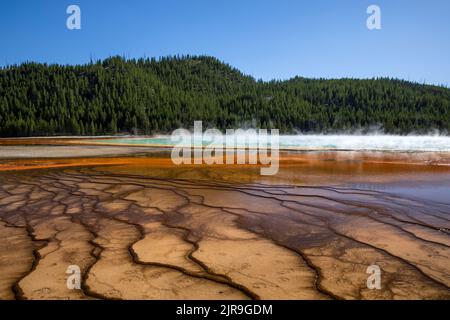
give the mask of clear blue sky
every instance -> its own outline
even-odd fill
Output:
[[[378,76],[387,76],[428,83],[450,85],[450,0],[317,0],[313,1],[291,0],[108,0],[18,0],[0,2],[0,65],[19,63],[27,60],[52,63],[75,64],[88,62],[91,56],[98,59],[117,54],[129,57],[160,56],[178,54],[204,54],[214,56],[257,78],[268,79],[284,79],[294,76],[337,78],[344,77],[364,78]],[[66,7],[71,4],[79,5],[81,10],[82,29],[69,31],[66,27]],[[366,28],[367,8],[371,3],[381,6],[382,29],[370,31]]]

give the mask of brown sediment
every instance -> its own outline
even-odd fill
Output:
[[[391,191],[397,184],[406,183],[410,186],[427,184],[450,188],[450,171],[447,154],[416,154],[326,153],[282,154],[279,174],[273,177],[260,177],[258,166],[174,166],[168,157],[127,156],[82,158],[1,160],[0,171],[0,234],[3,240],[0,246],[0,299],[352,299],[450,299],[450,203],[444,199],[436,200]],[[66,285],[68,265],[78,265],[82,272],[82,290],[69,290]],[[367,289],[367,266],[378,264],[382,271],[382,290]],[[367,183],[379,185],[378,189],[368,189]]]
[[[292,169],[299,169],[305,173],[310,172],[315,175],[314,180],[323,178],[328,179],[327,175],[333,175],[338,178],[344,176],[354,176],[363,173],[363,178],[369,175],[373,178],[380,175],[380,181],[392,174],[397,175],[415,173],[448,173],[450,169],[450,154],[435,153],[403,154],[399,153],[395,154],[375,152],[320,152],[316,153],[281,153],[279,159],[281,170],[276,176],[270,177],[272,181],[284,181],[288,178],[288,184],[292,184],[292,178],[300,178],[291,174]],[[32,153],[18,159],[6,159],[0,160],[0,171],[13,171],[52,168],[61,168],[85,166],[128,165],[136,167],[159,168],[170,168],[197,169],[199,165],[193,164],[184,164],[180,166],[175,165],[167,154],[161,155],[143,154],[139,156],[119,155],[98,150],[94,150],[91,157],[73,157],[73,152],[60,154],[56,153],[53,157],[41,157],[35,158]],[[241,169],[237,171],[239,179],[246,178],[252,183],[256,180],[255,173],[264,165],[240,164],[215,164],[206,166],[210,168],[217,168],[220,176],[222,170]],[[247,178],[241,172],[243,168],[252,170]],[[229,175],[225,174],[225,179],[233,179],[233,172]]]

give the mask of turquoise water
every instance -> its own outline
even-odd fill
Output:
[[[381,135],[283,135],[279,137],[279,148],[284,149],[307,150],[321,149],[344,150],[351,150],[355,151],[366,150],[395,151],[433,151],[450,152],[450,137],[444,136],[403,136]],[[152,145],[157,146],[172,146],[180,143],[176,142],[172,142],[170,136],[156,136],[151,138],[133,137],[110,139],[99,139],[93,141],[108,144]],[[235,136],[238,147],[258,147],[258,136],[255,135],[246,137],[242,136]],[[211,144],[211,141],[206,138],[202,141],[205,146]],[[216,147],[222,143],[213,143]],[[222,136],[223,142],[226,136]]]

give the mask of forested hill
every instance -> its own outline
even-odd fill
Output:
[[[202,120],[206,126],[222,129],[249,126],[265,128],[278,128],[285,133],[291,133],[297,130],[304,132],[334,132],[366,129],[376,125],[387,133],[404,134],[412,132],[426,133],[434,129],[450,133],[450,89],[388,79],[358,80],[352,79],[330,80],[295,78],[285,81],[261,82],[254,79],[212,57],[196,57],[185,56],[156,59],[127,60],[117,57],[80,66],[66,66],[29,63],[0,69],[0,136],[77,135],[91,135],[125,133],[145,134],[167,132],[180,127],[190,128],[195,120]]]

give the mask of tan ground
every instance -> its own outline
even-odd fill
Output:
[[[421,187],[434,183],[441,187],[450,186],[450,169],[442,163],[446,155],[432,155],[433,163],[419,155],[409,161],[403,156],[380,157],[363,155],[349,159],[332,153],[286,156],[278,176],[262,178],[255,167],[173,167],[163,158],[117,158],[3,160],[0,174],[0,299],[362,299],[450,299],[450,204],[412,196],[401,196],[389,190],[400,183]],[[382,290],[369,290],[366,285],[368,265],[378,264],[382,271]],[[79,265],[82,275],[81,290],[69,290],[66,285],[68,265]],[[387,190],[369,190],[367,184],[378,183]]]

